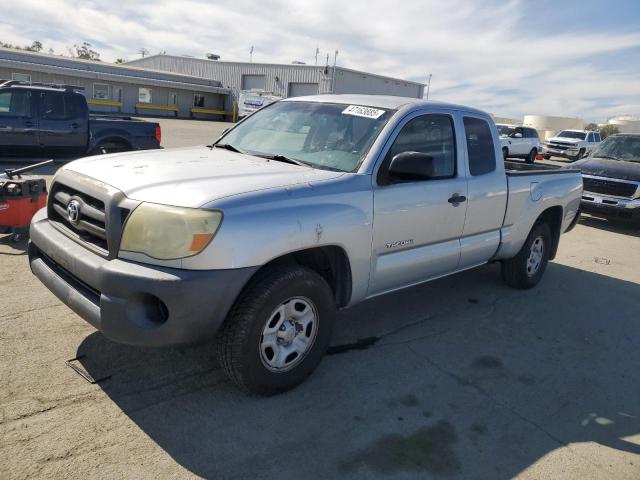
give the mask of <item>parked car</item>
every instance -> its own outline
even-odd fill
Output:
[[[582,199],[582,209],[596,216],[611,217],[632,220],[640,220],[640,134],[617,134],[607,137],[588,157],[576,162],[573,166],[582,172],[584,188]]]
[[[527,289],[539,283],[549,260],[555,256],[561,234],[575,225],[583,187],[579,171],[503,161],[498,133],[489,115],[473,108],[398,97],[355,95],[323,95],[286,99],[263,108],[232,128],[211,146],[177,150],[117,154],[74,161],[60,169],[52,183],[48,206],[32,220],[28,252],[32,272],[62,301],[113,341],[136,345],[158,346],[203,340],[215,335],[221,367],[243,391],[270,395],[296,386],[315,369],[329,344],[336,311],[368,299],[494,261],[502,262],[502,279],[512,287]]]
[[[156,149],[160,147],[161,137],[161,129],[158,123],[135,120],[128,117],[113,117],[89,115],[86,99],[75,86],[60,86],[10,81],[0,84],[0,148],[3,153],[52,154],[98,154],[132,150]]]
[[[503,156],[505,160],[512,157],[525,159],[527,163],[534,163],[536,157],[540,150],[540,141],[537,131],[533,128],[523,126],[500,124],[496,124],[500,136],[500,140]]]
[[[545,160],[554,156],[566,158],[575,161],[582,158],[598,146],[601,140],[600,133],[598,132],[578,130],[563,130],[556,136],[549,139],[543,143],[543,153]]]

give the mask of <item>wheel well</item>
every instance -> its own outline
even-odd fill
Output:
[[[323,277],[327,282],[334,293],[337,307],[342,307],[347,305],[350,301],[352,289],[352,281],[350,265],[348,257],[345,251],[341,247],[333,246],[322,246],[298,251],[287,254],[272,260],[260,268],[254,275],[254,277],[265,269],[275,265],[302,265],[314,271]]]
[[[130,150],[132,147],[131,143],[127,139],[120,137],[108,137],[101,139],[95,143],[95,148],[101,145],[107,144],[108,145],[117,145],[126,147]]]
[[[555,206],[547,209],[540,215],[536,221],[536,223],[541,223],[543,222],[550,226],[552,241],[550,259],[554,259],[557,252],[561,230],[563,214],[563,208],[560,206]]]

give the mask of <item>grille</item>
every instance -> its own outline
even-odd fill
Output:
[[[570,144],[554,142],[549,142],[549,146],[555,149],[561,150],[565,150],[574,145]]]
[[[89,195],[59,183],[55,183],[51,189],[48,212],[50,220],[62,225],[77,235],[80,239],[97,247],[107,253],[108,249],[107,234],[107,217],[104,202]],[[78,212],[76,221],[70,221],[67,209],[72,200],[76,204]]]
[[[583,185],[585,191],[590,192],[608,195],[632,198],[638,187],[636,184],[625,183],[612,180],[595,179],[593,178],[583,177]]]

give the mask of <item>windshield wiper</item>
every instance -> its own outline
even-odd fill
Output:
[[[215,147],[216,148],[224,148],[224,149],[238,153],[246,153],[230,144],[221,144],[217,143],[210,146],[211,148]]]
[[[269,160],[271,160],[303,166],[309,167],[312,166],[308,163],[279,154],[256,154],[255,156]]]

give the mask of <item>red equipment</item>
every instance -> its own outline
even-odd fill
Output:
[[[21,234],[28,232],[30,223],[33,216],[38,210],[46,206],[47,198],[47,188],[45,179],[33,175],[22,176],[21,173],[53,163],[53,159],[16,170],[5,170],[6,178],[0,177],[0,233],[11,233],[13,241],[18,241]]]

